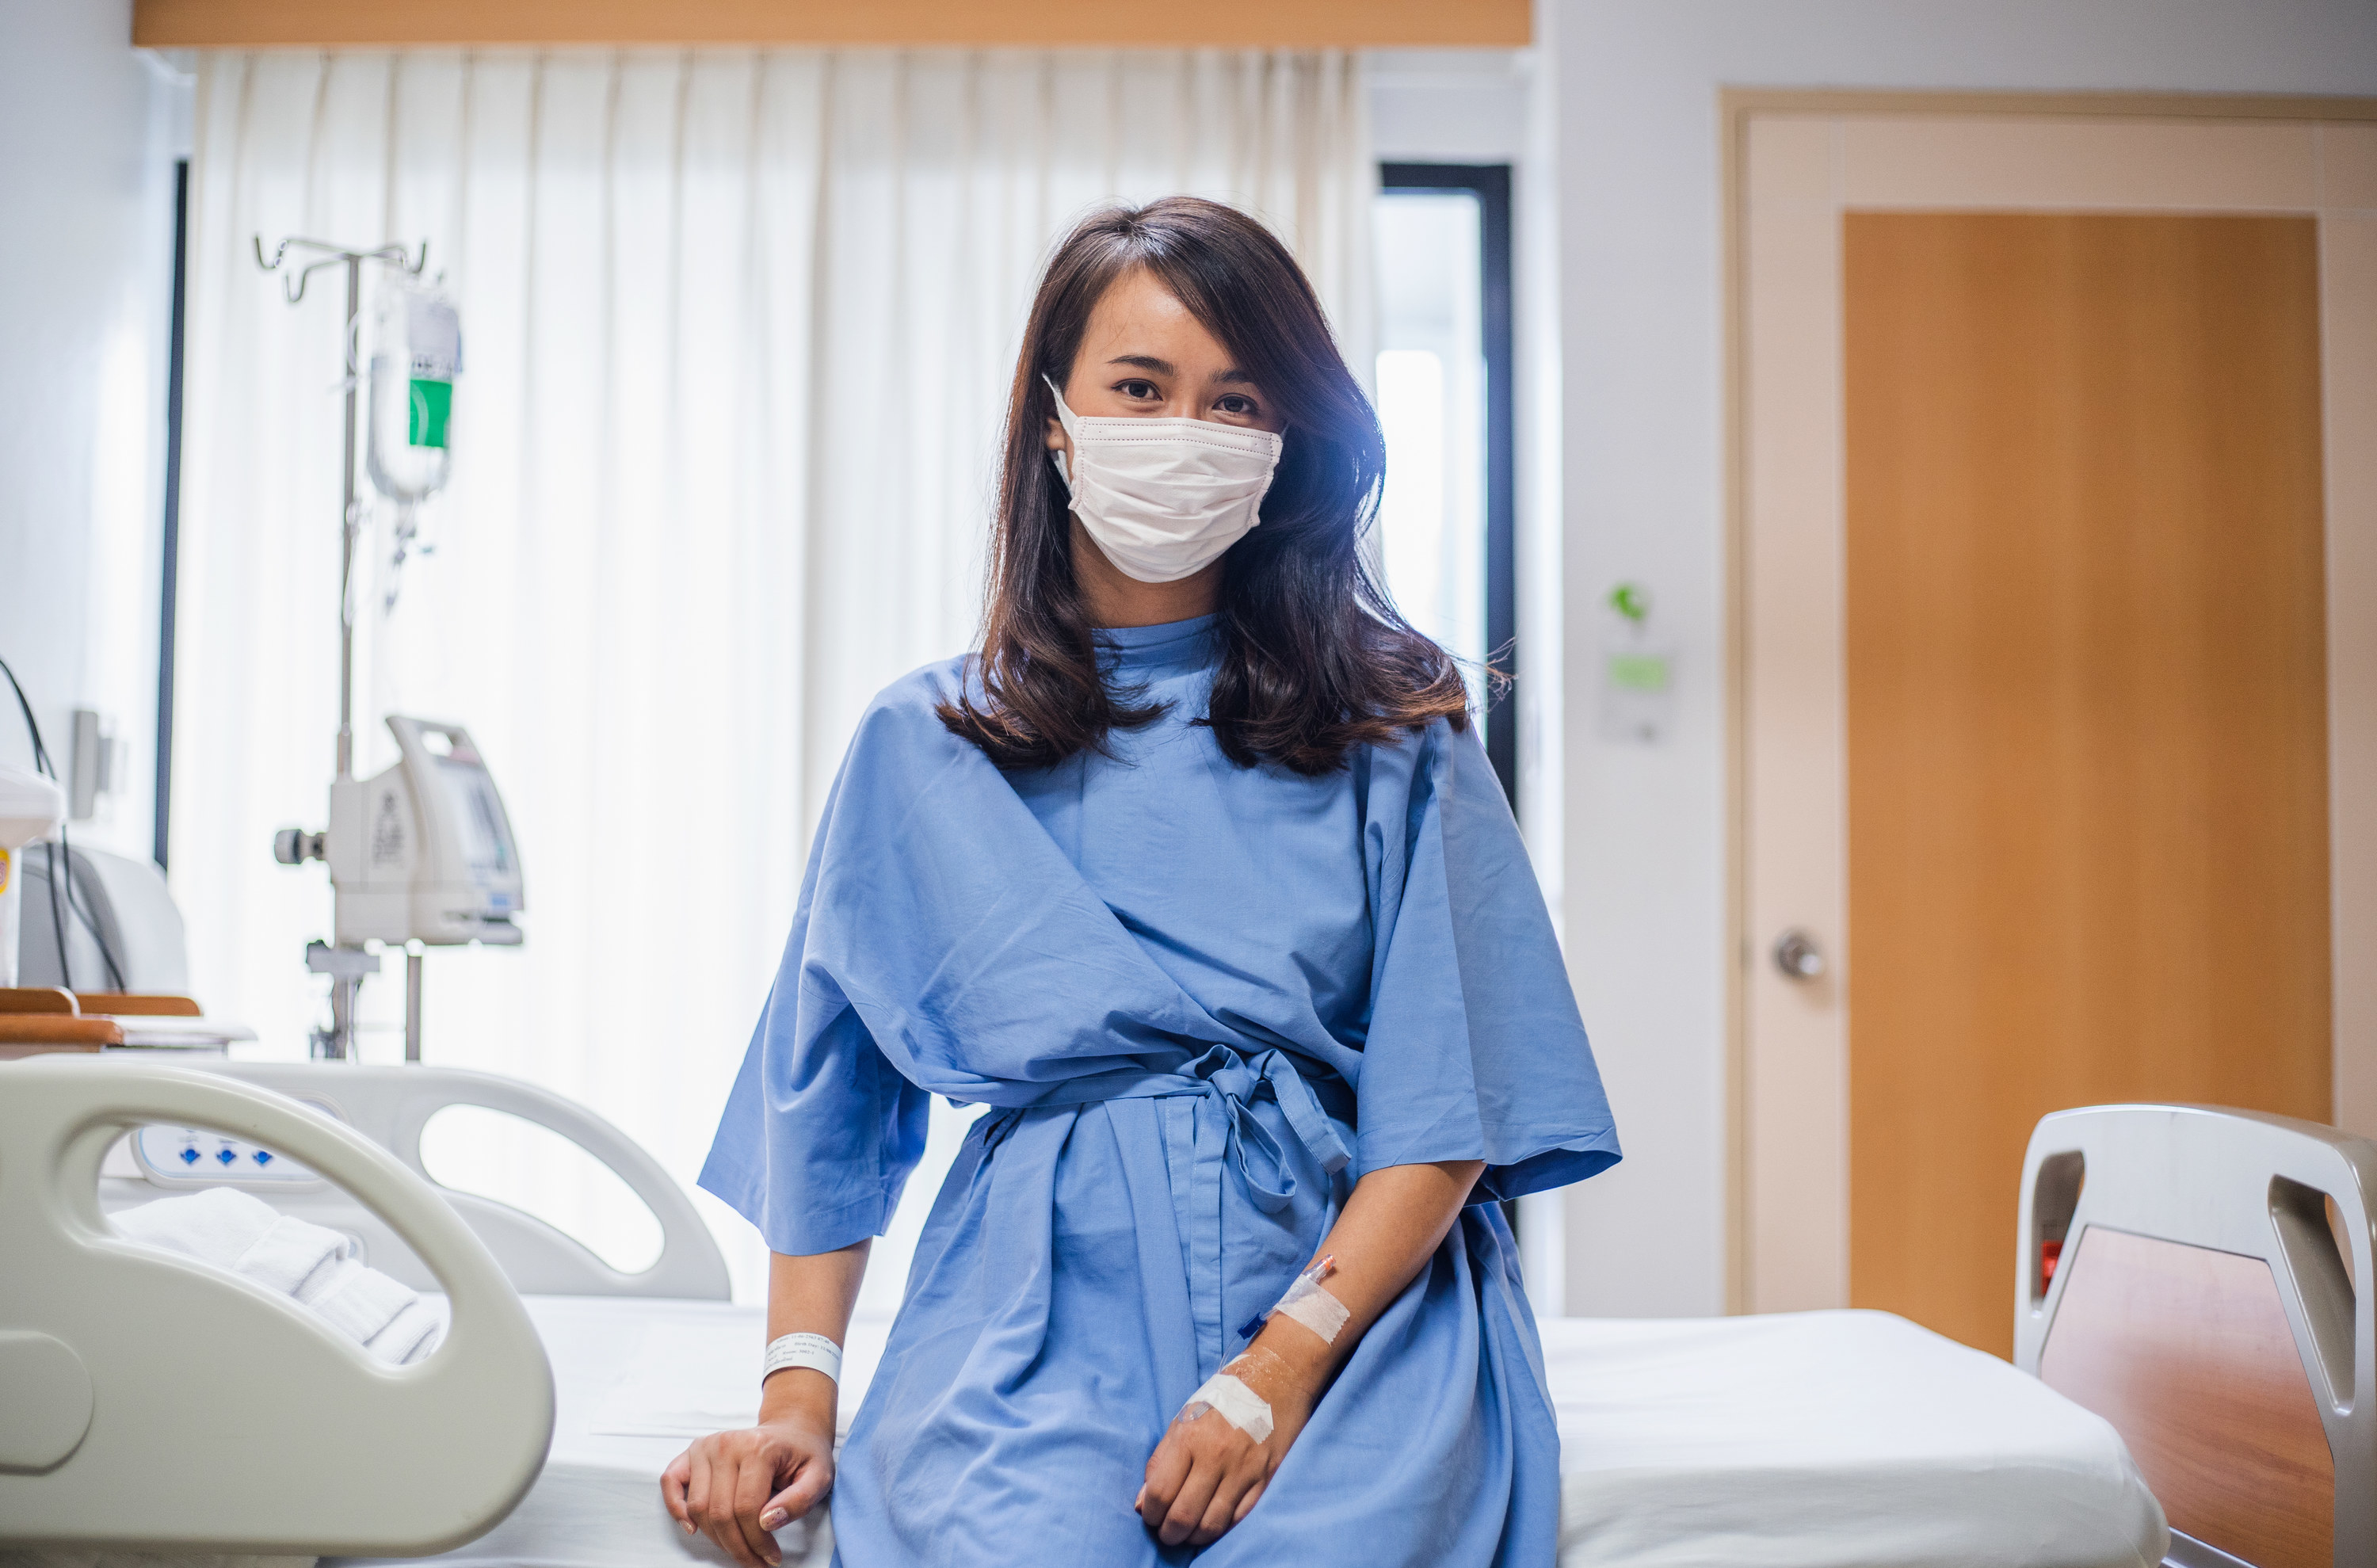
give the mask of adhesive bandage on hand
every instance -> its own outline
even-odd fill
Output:
[[[1273,1313],[1287,1316],[1315,1333],[1326,1344],[1332,1344],[1350,1316],[1348,1309],[1319,1283],[1335,1271],[1333,1254],[1322,1257],[1304,1273],[1299,1274],[1272,1310]]]
[[[1265,1348],[1254,1347],[1233,1359],[1194,1393],[1175,1418],[1176,1422],[1192,1422],[1210,1413],[1217,1413],[1257,1443],[1266,1441],[1275,1428],[1270,1405],[1237,1374],[1262,1367],[1279,1374],[1287,1371],[1285,1361]]]
[[[1257,1443],[1266,1441],[1274,1428],[1270,1404],[1226,1369],[1212,1377],[1193,1394],[1175,1419],[1191,1422],[1209,1413],[1217,1413]]]
[[[762,1382],[778,1371],[797,1367],[818,1371],[838,1383],[842,1352],[830,1337],[813,1333],[797,1333],[782,1336],[769,1343],[763,1363]]]

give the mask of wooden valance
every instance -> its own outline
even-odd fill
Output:
[[[410,0],[401,6],[350,0],[135,0],[133,42],[152,48],[608,44],[1246,47],[1516,47],[1531,42],[1530,0],[1204,0],[1186,6],[1130,6],[1109,0]]]

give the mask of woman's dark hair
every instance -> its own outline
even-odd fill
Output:
[[[1073,569],[1068,493],[1046,452],[1044,431],[1057,408],[1045,377],[1065,386],[1096,302],[1126,272],[1145,268],[1225,347],[1284,419],[1284,452],[1255,527],[1226,554],[1217,605],[1220,654],[1206,717],[1224,755],[1242,767],[1267,759],[1305,775],[1330,772],[1356,744],[1385,741],[1440,716],[1465,724],[1466,688],[1451,657],[1404,622],[1363,560],[1358,541],[1374,518],[1384,471],[1384,443],[1374,412],[1337,351],[1317,297],[1289,251],[1255,219],[1212,200],[1180,197],[1097,211],[1078,225],[1051,258],[1030,313],[1010,392],[977,677],[938,709],[942,722],[1006,769],[1043,767],[1105,746],[1109,730],[1152,723],[1165,706],[1107,686]]]

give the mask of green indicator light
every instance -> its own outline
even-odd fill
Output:
[[[1665,692],[1668,683],[1668,661],[1662,655],[1636,653],[1613,653],[1608,656],[1607,676],[1610,686],[1622,690],[1647,693]]]

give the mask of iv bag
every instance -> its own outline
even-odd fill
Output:
[[[389,277],[382,285],[376,307],[366,466],[373,485],[385,496],[402,504],[418,503],[446,485],[450,466],[449,427],[454,381],[462,367],[458,312],[443,293],[406,278]]]

